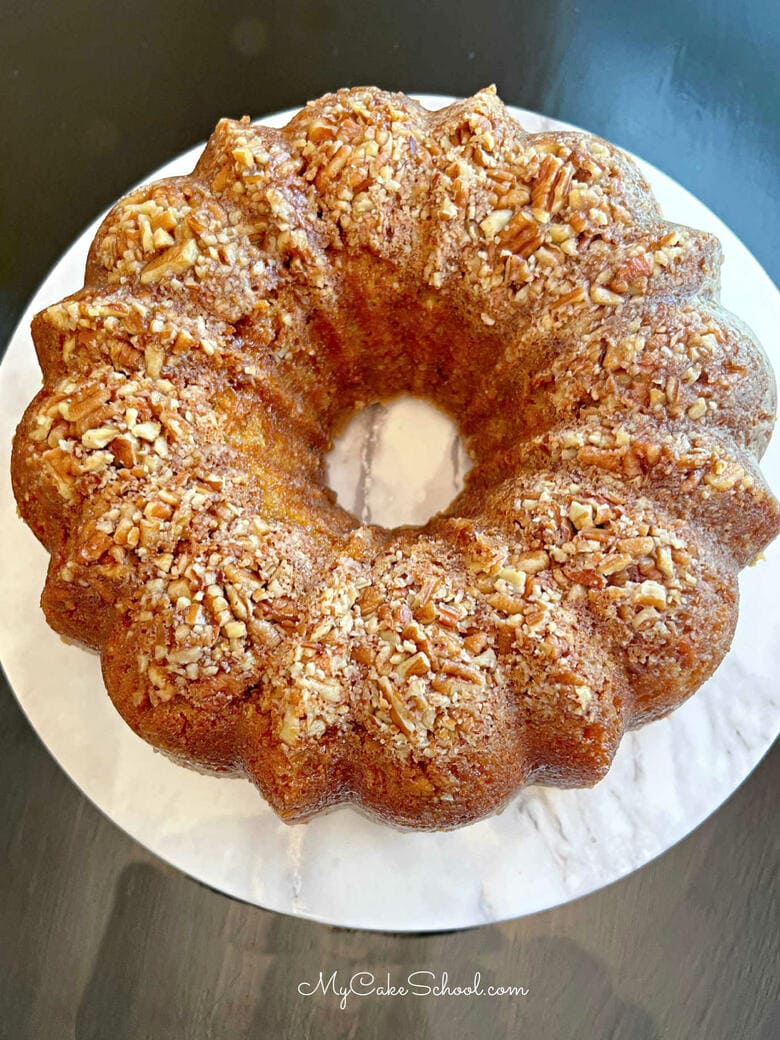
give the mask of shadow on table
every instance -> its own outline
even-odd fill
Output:
[[[194,883],[161,865],[136,863],[124,869],[118,881],[114,905],[78,1009],[75,1040],[167,1040],[219,1038],[310,1037],[365,1038],[408,1035],[417,1039],[517,1035],[551,1040],[581,1034],[621,1040],[656,1040],[662,1035],[646,1010],[621,998],[601,960],[571,940],[554,936],[510,939],[506,926],[487,926],[466,932],[413,936],[350,931],[323,926],[237,903]],[[321,972],[326,983],[335,970],[335,985],[343,989],[357,976],[360,990],[387,984],[406,985],[411,972],[432,972],[414,978],[420,984],[441,984],[446,970],[450,987],[471,985],[480,970],[482,986],[523,986],[528,996],[413,996],[348,995],[343,1009],[340,994],[316,989]],[[310,996],[300,995],[299,986],[316,991]]]

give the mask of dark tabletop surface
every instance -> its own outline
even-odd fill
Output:
[[[719,812],[677,847],[631,877],[571,905],[513,922],[445,935],[391,936],[325,927],[236,903],[167,868],[110,823],[77,791],[44,750],[3,682],[0,692],[0,813],[4,866],[0,888],[0,1038],[149,1040],[186,1038],[519,1036],[533,1038],[773,1038],[779,1036],[776,794],[780,757],[776,749]],[[370,83],[393,89],[465,95],[493,81],[504,100],[585,126],[654,162],[697,195],[734,229],[777,282],[780,232],[780,16],[776,0],[643,0],[501,2],[398,0],[253,2],[38,0],[0,2],[0,342],[5,343],[35,287],[65,248],[95,215],[147,172],[206,137],[220,115],[257,117],[342,86]],[[337,970],[343,979],[360,970],[397,981],[421,968],[465,984],[480,969],[485,983],[527,985],[526,998],[351,998],[343,1011],[334,996],[300,996],[298,983]]]

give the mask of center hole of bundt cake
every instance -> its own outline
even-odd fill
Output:
[[[354,514],[360,521],[390,528],[402,525],[420,525],[447,506],[460,491],[472,461],[461,440],[455,423],[442,411],[427,401],[403,395],[388,402],[374,404],[357,411],[341,430],[327,459],[329,484],[336,494],[340,505]]]

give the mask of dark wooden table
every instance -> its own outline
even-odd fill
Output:
[[[401,936],[362,933],[316,925],[233,902],[168,869],[103,818],[72,786],[41,746],[5,685],[0,692],[0,814],[5,868],[0,886],[0,1037],[10,1040],[234,1038],[522,1036],[532,1038],[773,1038],[779,1035],[776,795],[780,757],[776,750],[720,811],[689,838],[640,872],[591,897],[534,917],[457,934]],[[718,0],[475,2],[303,2],[139,0],[124,2],[6,0],[1,4],[0,341],[5,342],[37,282],[85,224],[135,180],[206,136],[219,115],[266,114],[339,86],[371,81],[386,87],[463,95],[494,81],[505,100],[587,126],[652,160],[700,197],[731,225],[777,280],[780,174],[780,18],[774,0]],[[343,1011],[333,995],[300,996],[298,985],[337,970],[342,982],[361,970],[400,984],[412,970],[448,971],[452,983],[464,985],[480,970],[484,984],[527,986],[525,998],[351,997]]]

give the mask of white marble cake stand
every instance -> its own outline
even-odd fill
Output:
[[[372,822],[346,807],[297,827],[281,824],[247,781],[210,779],[177,767],[136,738],[115,712],[103,690],[97,657],[60,641],[46,626],[38,604],[48,557],[17,517],[9,480],[9,449],[15,422],[41,382],[28,329],[32,313],[79,287],[95,223],[75,242],[37,291],[11,342],[0,373],[0,564],[7,595],[0,601],[0,657],[26,716],[65,772],[107,816],[159,857],[217,889],[260,906],[342,926],[399,931],[456,929],[536,912],[591,892],[642,866],[686,835],[725,800],[759,762],[779,728],[780,613],[775,604],[780,579],[780,545],[742,578],[742,609],[734,647],[712,681],[671,717],[625,737],[609,776],[592,791],[526,790],[499,816],[450,834],[403,833]],[[405,404],[390,413],[378,409],[353,423],[352,436],[333,453],[333,482],[343,502],[377,521],[424,519],[446,499],[464,462],[455,444],[435,440],[441,428],[425,407]],[[780,321],[778,294],[767,275],[738,239],[704,206],[662,172],[641,163],[669,218],[717,233],[724,246],[723,302],[749,323],[780,364],[776,334]],[[773,487],[780,490],[780,435],[765,457],[764,469]],[[189,172],[200,149],[195,148],[151,176]],[[518,109],[514,114],[530,131],[565,125]],[[407,489],[399,514],[389,489],[401,476]],[[420,99],[432,109],[451,99],[427,96]],[[267,118],[269,125],[284,125],[292,112]]]

